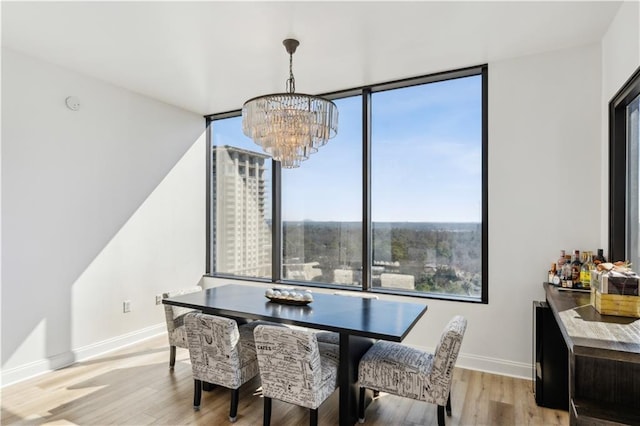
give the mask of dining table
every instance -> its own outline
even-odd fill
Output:
[[[338,333],[340,358],[338,379],[339,397],[339,422],[340,426],[353,425],[357,420],[358,389],[357,384],[358,364],[360,359],[377,339],[400,342],[405,338],[418,321],[427,311],[427,304],[393,300],[387,300],[339,295],[311,290],[313,300],[306,304],[299,303],[295,305],[273,301],[265,296],[266,290],[275,288],[291,290],[292,286],[284,286],[272,284],[253,285],[239,284],[226,284],[205,289],[204,291],[163,299],[162,303],[197,310],[205,313],[239,319],[260,320]]]

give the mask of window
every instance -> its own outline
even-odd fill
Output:
[[[423,77],[380,84],[328,95],[337,105],[340,113],[338,135],[296,169],[282,169],[241,133],[241,111],[210,116],[211,149],[210,204],[209,272],[214,275],[255,278],[276,282],[334,287],[487,303],[487,66],[480,66]],[[216,170],[224,171],[225,179],[217,178]],[[272,183],[273,195],[266,181]]]
[[[361,286],[362,252],[362,106],[361,96],[339,99],[335,101],[340,114],[338,135],[298,168],[282,170],[283,279],[316,282]]]
[[[482,287],[482,87],[481,75],[424,84],[376,93],[372,95],[372,128],[371,141],[373,254],[372,287],[412,290],[429,293],[439,293],[480,298]]]
[[[272,273],[271,210],[271,200],[270,187],[272,160],[261,152],[253,142],[244,136],[241,130],[241,118],[236,116],[214,122],[209,128],[212,133],[212,142],[210,157],[210,229],[210,272],[246,277],[271,278]]]
[[[640,264],[640,121],[639,117],[640,91],[640,67],[620,90],[609,104],[610,120],[610,172],[609,258],[614,260],[625,259],[630,260],[632,264]]]

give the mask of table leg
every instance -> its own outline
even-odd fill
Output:
[[[349,335],[348,333],[340,333],[340,354],[339,379],[339,422],[340,426],[352,426],[357,420],[357,414],[358,388],[357,383],[358,365],[361,358],[373,343],[372,339],[356,336]]]

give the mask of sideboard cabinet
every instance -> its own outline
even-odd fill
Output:
[[[544,283],[547,302],[560,331],[567,351],[568,391],[568,407],[571,425],[640,425],[640,364],[640,319],[605,315],[601,315],[591,306],[589,293],[560,290],[548,283]],[[565,380],[561,376],[556,380]]]

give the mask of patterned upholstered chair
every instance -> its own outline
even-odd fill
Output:
[[[272,398],[305,407],[310,409],[310,425],[317,425],[318,417],[318,407],[334,392],[338,385],[339,348],[335,345],[318,343],[314,332],[305,330],[276,328],[272,326],[260,325],[254,331],[256,349],[261,378],[264,401],[264,411],[263,422],[264,426],[270,426]]]
[[[339,333],[326,331],[318,332],[316,335],[318,342],[339,345]],[[337,295],[351,297],[358,297],[366,299],[379,299],[378,295],[367,292],[349,291],[336,291],[332,294]]]
[[[438,426],[445,425],[444,413],[445,405],[447,410],[447,415],[451,416],[451,403],[450,394],[453,372],[467,324],[466,319],[461,316],[456,316],[447,324],[433,355],[398,343],[383,341],[376,342],[360,360],[359,369],[360,402],[359,413],[359,422],[364,424],[364,397],[366,388],[436,404],[437,410]]]
[[[170,305],[162,305],[164,306],[170,349],[170,368],[173,368],[175,364],[176,352],[176,347],[187,348],[187,343],[186,330],[184,326],[184,318],[187,313],[195,311],[194,310]],[[202,291],[202,287],[197,286],[170,292],[163,293],[162,298],[174,297],[195,292]]]
[[[233,319],[193,312],[186,315],[184,320],[186,328],[187,339],[194,381],[194,408],[199,410],[203,382],[222,386],[231,389],[231,403],[229,419],[232,423],[236,421],[240,386],[255,377],[259,371],[256,355],[253,332],[255,327],[261,324],[271,324],[263,321],[256,321],[238,326],[237,322]],[[285,326],[273,326],[277,328],[286,328]]]

